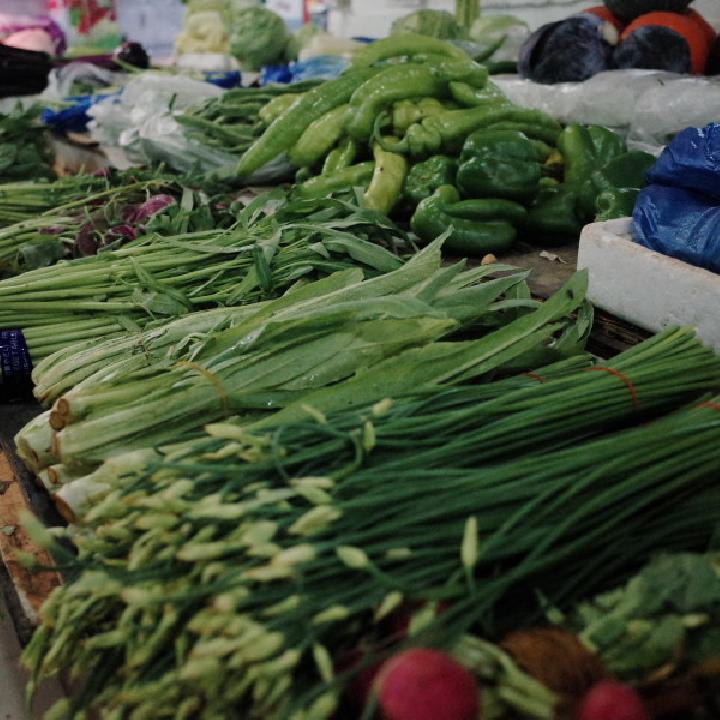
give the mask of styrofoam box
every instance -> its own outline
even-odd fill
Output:
[[[590,277],[588,298],[597,306],[619,317],[646,329],[656,332],[672,325],[687,325],[695,327],[700,338],[720,353],[720,275],[649,250],[633,242],[630,233],[630,218],[588,225],[584,228],[580,240],[578,260],[578,269],[588,268]]]

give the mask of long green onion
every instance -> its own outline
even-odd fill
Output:
[[[211,430],[211,438],[175,450],[150,472],[127,465],[106,497],[87,514],[74,536],[80,551],[79,576],[52,596],[25,659],[37,678],[68,668],[94,678],[69,705],[73,712],[97,703],[110,716],[192,717],[329,718],[334,713],[344,677],[329,678],[313,662],[313,647],[324,646],[334,658],[379,628],[382,618],[407,604],[445,602],[449,607],[437,620],[445,632],[420,635],[420,641],[447,645],[470,626],[492,633],[517,623],[516,611],[528,617],[537,590],[562,607],[576,599],[579,585],[588,593],[636,568],[654,551],[691,549],[708,543],[717,525],[717,443],[720,439],[718,404],[696,399],[719,382],[718,360],[680,329],[619,357],[610,367],[633,383],[638,406],[623,379],[606,371],[539,371],[545,382],[530,377],[498,383],[505,392],[489,392],[467,387],[424,392],[361,412],[328,416],[278,429],[267,438],[227,424]],[[586,437],[692,400],[700,404],[634,429],[616,431],[594,440]],[[673,387],[681,366],[689,374],[685,389]],[[579,423],[568,423],[581,406],[586,411]]]

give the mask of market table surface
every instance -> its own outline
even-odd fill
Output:
[[[31,574],[18,563],[14,555],[16,550],[32,553],[43,564],[53,563],[51,557],[33,543],[21,527],[21,514],[31,508],[42,519],[53,523],[57,518],[48,498],[34,483],[31,477],[21,466],[12,449],[12,439],[17,430],[39,412],[39,405],[23,404],[0,405],[0,719],[5,720],[24,720],[29,717],[39,717],[66,693],[59,682],[46,682],[41,686],[31,716],[26,711],[24,700],[26,676],[19,666],[20,647],[29,639],[40,606],[49,593],[61,581],[57,573]]]

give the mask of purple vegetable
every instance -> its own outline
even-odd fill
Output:
[[[135,228],[127,224],[121,224],[109,229],[105,237],[105,244],[121,240],[125,242],[129,242],[136,239],[137,235],[137,232]]]
[[[572,16],[565,20],[546,24],[534,32],[525,42],[521,50],[518,65],[519,74],[523,77],[546,84],[583,81],[610,67],[613,47],[607,40],[605,24],[587,16]]]
[[[89,222],[82,226],[78,233],[75,242],[76,255],[82,257],[97,254],[98,249],[97,228],[94,222]]]
[[[129,224],[143,224],[168,207],[176,204],[176,200],[172,196],[165,194],[160,194],[151,197],[141,205],[130,208],[128,213],[124,215],[125,222]]]
[[[663,70],[676,73],[687,74],[692,73],[692,61],[690,48],[686,40],[678,33],[668,27],[648,25],[638,28],[615,49],[614,60],[618,68],[638,68]]]

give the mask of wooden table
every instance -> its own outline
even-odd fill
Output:
[[[43,488],[38,486],[16,457],[12,440],[16,432],[41,410],[36,404],[12,405],[0,406],[0,561],[0,585],[13,618],[16,630],[21,642],[27,641],[37,620],[39,610],[46,597],[61,581],[58,573],[34,573],[27,570],[17,559],[17,552],[29,553],[42,565],[52,565],[53,561],[50,555],[32,540],[22,526],[24,513],[31,512],[48,524],[60,524],[60,520]]]

